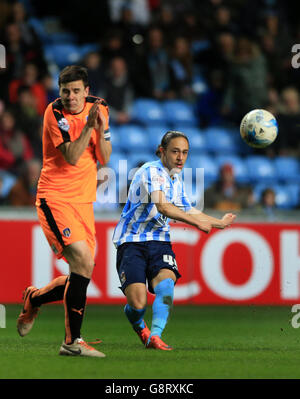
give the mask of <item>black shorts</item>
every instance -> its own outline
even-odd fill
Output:
[[[177,267],[175,256],[170,242],[158,241],[147,241],[143,242],[135,242],[125,243],[119,246],[117,250],[117,270],[121,285],[120,289],[124,292],[125,288],[132,283],[148,283],[148,288],[149,292],[154,293],[151,283],[152,279],[158,274],[160,270],[164,268],[172,270],[175,274],[177,279],[181,277]]]

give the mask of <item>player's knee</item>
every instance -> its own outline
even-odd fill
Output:
[[[140,310],[145,308],[147,304],[147,302],[146,298],[138,296],[132,296],[129,298],[127,298],[129,305],[135,309]]]

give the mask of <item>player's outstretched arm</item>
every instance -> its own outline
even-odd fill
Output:
[[[228,213],[223,216],[222,219],[215,218],[204,213],[200,211],[195,208],[193,208],[187,212],[192,215],[200,221],[207,221],[211,223],[213,228],[223,229],[231,225],[234,221],[236,217],[237,216],[231,213]]]
[[[161,191],[154,191],[151,195],[151,201],[156,205],[158,212],[171,219],[183,222],[193,226],[206,233],[208,233],[211,231],[212,225],[210,221],[206,220],[201,220],[193,215],[183,211],[171,203],[166,200],[165,194]]]

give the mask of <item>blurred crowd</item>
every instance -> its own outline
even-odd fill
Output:
[[[43,2],[36,0],[0,0],[0,43],[5,45],[7,68],[0,70],[0,200],[2,204],[19,205],[34,205],[35,189],[42,161],[42,117],[47,104],[58,96],[56,76],[44,53],[43,41],[30,23],[30,18],[56,17],[58,28],[75,36],[78,43],[97,43],[98,49],[89,52],[78,62],[88,68],[91,94],[105,98],[110,107],[111,124],[123,125],[130,122],[132,102],[137,98],[144,97],[159,99],[183,99],[193,104],[201,128],[216,125],[238,126],[245,113],[254,108],[263,108],[272,112],[277,118],[281,132],[274,144],[263,153],[267,156],[288,155],[296,157],[300,155],[299,137],[300,113],[300,69],[291,67],[292,45],[300,41],[300,23],[297,17],[297,8],[294,2],[279,0],[168,0],[86,0],[83,7],[80,0]],[[244,191],[241,198],[237,199],[240,208],[246,208],[253,205]],[[4,181],[4,171],[12,178]],[[212,195],[212,187],[207,197]]]

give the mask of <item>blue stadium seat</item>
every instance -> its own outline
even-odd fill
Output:
[[[121,151],[122,149],[120,143],[120,139],[119,128],[115,125],[110,125],[111,138],[110,139],[112,146],[112,151]]]
[[[234,136],[231,132],[224,128],[218,127],[209,127],[204,132],[206,143],[207,150],[215,154],[234,154],[238,152],[237,142]]]
[[[292,209],[296,208],[299,204],[299,185],[297,184],[289,184],[285,185],[276,185],[274,186],[276,206],[281,209]]]
[[[44,54],[47,62],[54,63],[60,68],[62,68],[68,65],[76,63],[81,59],[81,54],[80,49],[77,45],[70,43],[60,43],[58,44],[48,44],[44,46]]]
[[[149,138],[146,129],[136,125],[128,124],[129,125],[124,125],[118,128],[119,140],[121,149],[126,152],[132,152],[149,151],[150,146],[149,142]]]
[[[155,125],[153,126],[148,126],[146,129],[149,140],[150,149],[155,153],[155,149],[156,150],[158,145],[159,145],[164,134],[169,130],[167,125]]]
[[[140,167],[142,163],[143,164],[150,161],[154,161],[158,159],[155,156],[152,152],[146,151],[138,151],[140,152],[130,153],[128,156],[128,171]]]
[[[134,122],[141,123],[147,125],[153,126],[155,124],[165,124],[166,121],[163,109],[160,102],[156,100],[152,99],[144,98],[140,98],[135,100],[132,106],[131,117]]]
[[[13,175],[5,170],[0,169],[0,179],[1,183],[0,198],[6,198],[9,193],[11,189],[16,182],[17,178]]]
[[[112,151],[109,162],[108,162],[107,166],[114,169],[117,174],[119,174],[119,161],[122,160],[127,160],[127,156],[124,152],[120,151]]]
[[[76,35],[70,32],[60,30],[57,30],[57,26],[59,28],[60,21],[55,17],[48,17],[42,18],[30,17],[28,22],[44,45],[51,44],[76,43],[77,39]]]
[[[205,186],[210,184],[218,179],[218,168],[214,158],[208,155],[203,154],[201,155],[190,155],[187,160],[186,164],[186,168],[192,168],[194,176],[196,177],[196,169],[199,168],[199,169],[203,168],[204,172],[204,176]]]
[[[184,101],[180,100],[166,100],[162,105],[165,115],[166,121],[170,124],[173,129],[176,125],[197,127],[198,122],[192,105]]]
[[[266,157],[258,155],[250,155],[246,158],[245,162],[247,166],[249,177],[251,182],[256,183],[260,182],[261,183],[275,184],[277,182],[277,178],[275,168],[272,160],[271,160]]]
[[[238,155],[217,155],[215,158],[217,164],[220,171],[221,166],[228,163],[232,165],[233,167],[235,178],[238,183],[244,184],[249,183],[249,177],[247,167],[243,159]]]
[[[190,152],[189,150],[190,155],[203,153],[207,150],[205,137],[201,130],[199,128],[195,127],[175,126],[174,129],[182,132],[188,137],[190,145]]]
[[[274,163],[275,170],[277,176],[280,181],[285,183],[292,182],[300,182],[300,173],[299,163],[298,159],[291,157],[285,156],[282,156],[275,158]]]

